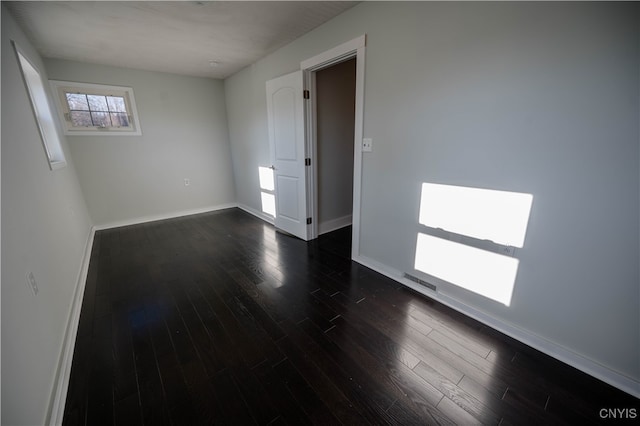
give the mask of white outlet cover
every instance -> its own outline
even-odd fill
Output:
[[[362,148],[363,152],[372,152],[372,139],[370,138],[364,138],[362,142]]]

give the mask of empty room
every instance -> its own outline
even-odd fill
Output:
[[[640,409],[640,6],[637,2],[171,1],[145,2],[3,1],[1,12],[1,425],[399,424],[404,425],[616,424],[637,422]]]

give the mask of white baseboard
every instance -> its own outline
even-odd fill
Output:
[[[414,290],[451,308],[533,348],[634,396],[640,399],[640,382],[560,345],[519,327],[505,322],[450,297],[431,290],[403,277],[402,272],[362,255],[357,255],[353,260]]]
[[[77,280],[68,318],[63,345],[53,390],[47,424],[52,425],[62,425],[63,417],[72,364],[82,304],[87,278],[96,227],[92,227],[89,233],[84,250],[84,254]]]
[[[256,217],[273,225],[274,221],[273,217],[243,204],[237,203],[237,207]]]
[[[318,235],[321,235],[325,233],[331,232],[344,227],[352,224],[352,215],[347,215],[342,217],[322,222],[318,224]]]
[[[174,212],[128,219],[97,225],[94,227],[96,231],[120,227],[133,225],[162,220],[170,219],[197,214],[205,213],[213,211],[237,207],[237,203],[227,203],[219,205]]]

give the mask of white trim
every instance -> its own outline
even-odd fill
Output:
[[[364,136],[364,104],[365,82],[365,47],[364,44],[357,49],[356,80],[356,103],[354,135],[354,165],[353,188],[353,206],[352,213],[353,217],[352,236],[352,258],[360,255],[360,229],[361,207],[362,173],[362,140]]]
[[[63,168],[67,165],[66,161],[51,161],[49,162],[51,170],[58,170]]]
[[[319,235],[330,232],[348,226],[352,224],[352,215],[348,215],[323,222],[318,224],[318,233]]]
[[[60,169],[66,166],[66,160],[58,128],[55,124],[54,114],[50,99],[50,95],[46,87],[39,69],[15,41],[11,40],[12,45],[16,56],[17,65],[27,93],[35,122],[39,132],[41,141],[43,145],[49,166],[52,171]]]
[[[237,207],[246,212],[272,225],[274,225],[274,219],[272,216],[259,211],[248,206],[247,205],[238,203]]]
[[[169,219],[214,211],[237,207],[237,203],[227,203],[219,205],[174,212],[140,217],[102,224],[95,226],[95,230],[102,230],[145,223],[150,222]]]
[[[351,255],[353,259],[359,256],[360,244],[361,191],[362,187],[362,146],[364,115],[365,62],[366,35],[363,35],[301,62],[300,66],[304,74],[304,80],[308,87],[304,87],[311,91],[311,97],[315,99],[315,85],[314,72],[351,58],[356,58],[356,74],[354,140],[353,193],[352,224],[352,243]],[[311,131],[311,150],[314,154],[313,163],[314,174],[317,170],[315,131]],[[317,215],[316,187],[311,187],[315,194],[308,194],[313,205],[312,211]],[[309,110],[307,117],[307,126],[315,125],[315,117],[309,118],[309,115],[314,115],[314,110]],[[312,233],[319,232],[317,227],[312,227]],[[318,235],[312,235],[313,239]],[[314,185],[318,184],[314,180]]]
[[[337,61],[341,61],[359,49],[365,47],[366,39],[365,34],[326,51],[311,58],[305,60],[300,63],[300,69],[305,70],[314,71],[329,66]]]
[[[365,256],[354,256],[353,260],[385,276],[449,307],[533,348],[577,369],[636,397],[640,399],[640,382],[560,345],[510,323],[505,322],[441,293],[435,292],[404,277],[401,272]]]
[[[64,338],[62,351],[52,393],[50,410],[46,424],[53,425],[61,425],[63,420],[64,411],[72,364],[82,304],[87,278],[93,244],[95,232],[95,227],[91,227],[85,246],[83,260],[80,268],[68,319]]]
[[[311,167],[306,167],[307,189],[307,210],[312,218],[312,223],[307,226],[308,230],[309,240],[317,238],[319,234],[318,229],[318,206],[316,193],[318,195],[318,182],[317,175],[318,167],[317,144],[315,139],[317,134],[317,98],[316,73],[303,70],[303,79],[304,89],[309,90],[310,94],[310,98],[305,103],[305,115],[304,119],[305,135],[305,149],[311,159]]]

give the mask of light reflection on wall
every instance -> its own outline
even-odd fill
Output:
[[[274,176],[272,168],[263,167],[259,167],[259,172],[260,188],[264,190],[271,191],[275,190],[274,181]]]
[[[518,267],[518,259],[479,249],[425,234],[419,232],[417,241],[415,269],[429,274],[478,294],[509,306]]]
[[[275,229],[267,226],[263,226],[263,240],[262,242],[264,249],[260,251],[262,254],[262,262],[263,272],[271,278],[267,280],[272,287],[277,288],[281,286],[284,281],[285,277],[281,270],[279,269],[281,265],[280,252]]]
[[[261,192],[262,211],[270,215],[275,217],[276,213],[275,200],[275,195],[264,192]]]
[[[275,190],[273,169],[265,167],[259,167],[259,177],[261,192],[261,203],[263,212],[274,217],[276,216],[276,207],[274,190]]]
[[[523,247],[533,198],[530,194],[446,185],[423,183],[420,206],[419,223],[432,228],[439,228],[456,234],[481,240],[489,240],[500,245]],[[457,242],[418,232],[414,268],[418,270],[508,306],[510,305],[519,263],[518,259],[467,245],[462,242]]]
[[[426,183],[423,183],[419,219],[419,223],[430,227],[437,228],[479,239],[487,239],[499,244],[517,247],[523,247],[533,196],[530,194]]]

